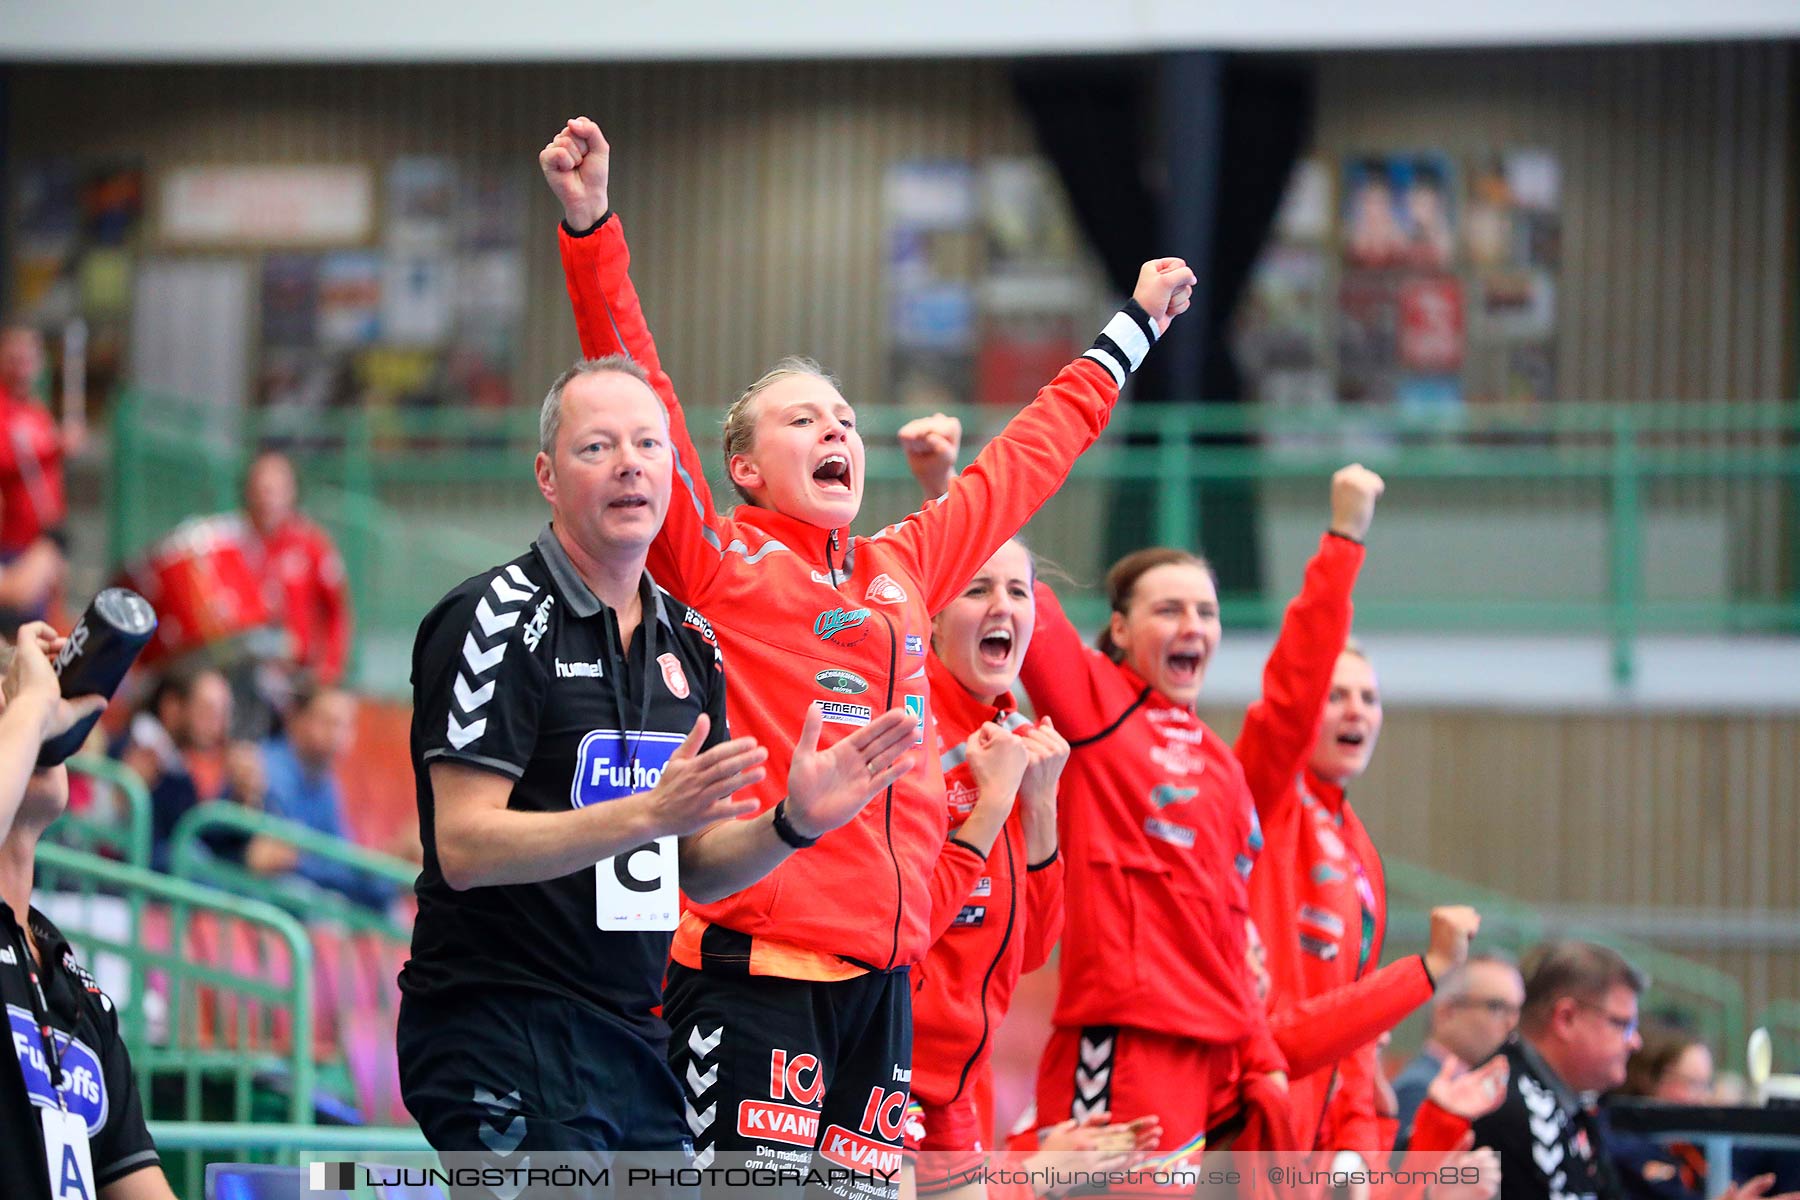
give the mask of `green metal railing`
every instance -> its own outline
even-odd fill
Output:
[[[298,1126],[312,1123],[314,1083],[311,949],[305,931],[292,916],[272,906],[56,844],[44,842],[37,851],[38,894],[58,893],[57,919],[90,965],[119,964],[127,974],[118,1011],[148,1118],[248,1123],[259,1117]],[[233,922],[246,928],[259,949],[251,970],[241,970],[222,950],[209,958],[195,944],[191,923],[197,915],[212,917],[226,942]],[[197,1182],[204,1163],[194,1150],[179,1161],[164,1160],[173,1175]],[[167,914],[167,945],[156,945],[145,916],[152,907]],[[272,940],[282,961],[275,965],[263,954]],[[131,915],[122,926],[115,920],[121,905]],[[269,969],[277,965],[286,971],[284,979]]]
[[[1091,586],[1071,588],[1069,609],[1079,622],[1099,618],[1092,584],[1109,558],[1138,545],[1250,546],[1284,503],[1305,497],[1323,525],[1327,475],[1356,458],[1404,486],[1412,510],[1480,517],[1579,521],[1594,553],[1576,555],[1581,578],[1543,578],[1534,562],[1499,563],[1477,532],[1443,549],[1471,578],[1455,589],[1431,563],[1389,593],[1365,587],[1357,612],[1363,627],[1586,632],[1611,638],[1616,676],[1630,678],[1636,638],[1646,631],[1800,631],[1800,572],[1792,549],[1800,514],[1800,405],[1785,402],[1473,407],[1447,416],[1335,409],[1322,413],[1230,405],[1125,407],[1030,531],[1035,546]],[[115,412],[111,550],[116,559],[134,552],[190,514],[232,509],[248,449],[270,438],[288,443],[305,479],[306,506],[334,531],[346,556],[358,610],[363,687],[397,695],[404,689],[404,648],[424,611],[454,583],[522,550],[546,515],[530,474],[536,439],[535,411],[329,411],[281,428],[259,414],[220,415],[180,401],[128,394]],[[869,448],[864,525],[872,529],[915,507],[917,495],[891,435],[911,413],[866,405],[859,418]],[[1233,578],[1228,571],[1221,603],[1228,624],[1272,626],[1298,578]],[[1693,544],[1723,539],[1715,581],[1698,591],[1680,559]],[[968,454],[1001,425],[1005,413],[964,410]],[[715,477],[720,466],[711,436],[718,414],[689,414]],[[1252,506],[1217,502],[1222,488],[1253,499]],[[1408,548],[1391,540],[1382,550],[1391,559]],[[1698,510],[1708,515],[1704,527],[1683,526]]]
[[[410,939],[410,927],[384,912],[376,912],[333,891],[295,880],[290,875],[264,876],[212,853],[204,844],[207,833],[220,830],[275,839],[300,851],[340,864],[394,885],[396,895],[409,894],[418,868],[405,860],[365,848],[348,840],[323,834],[307,826],[222,800],[200,804],[181,816],[171,835],[170,872],[178,877],[201,882],[281,908],[307,921],[327,920],[353,931],[379,933],[402,943]]]
[[[1481,914],[1480,945],[1505,949],[1516,956],[1548,936],[1584,939],[1612,947],[1651,977],[1651,987],[1640,1003],[1644,1012],[1676,1012],[1690,1021],[1711,1047],[1742,1048],[1747,1030],[1745,993],[1739,981],[1726,973],[1651,946],[1580,926],[1549,927],[1534,907],[1515,898],[1409,863],[1391,859],[1384,863],[1389,895],[1389,955],[1424,945],[1429,935],[1429,908],[1445,904],[1472,904]]]
[[[109,813],[101,809],[82,814],[65,813],[49,828],[48,839],[62,845],[118,858],[130,865],[149,867],[152,847],[152,819],[149,793],[137,775],[115,760],[92,756],[77,756],[66,762],[72,775],[86,776],[118,800],[117,810]]]

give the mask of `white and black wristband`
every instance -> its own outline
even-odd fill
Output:
[[[1139,303],[1134,299],[1129,301],[1107,324],[1092,346],[1083,356],[1100,364],[1113,376],[1116,383],[1122,387],[1129,375],[1141,366],[1150,348],[1159,337],[1155,324]]]

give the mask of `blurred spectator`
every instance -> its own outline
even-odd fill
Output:
[[[115,756],[142,779],[150,794],[152,821],[152,865],[160,871],[169,869],[170,839],[179,819],[202,800],[220,798],[226,790],[223,767],[226,739],[231,717],[231,692],[223,675],[212,669],[171,670],[157,685],[145,707],[134,716],[115,751]],[[236,856],[228,838],[214,849]],[[194,769],[197,763],[207,784],[204,788]]]
[[[43,340],[35,327],[16,320],[0,324],[0,566],[0,624],[9,632],[23,620],[43,615],[65,569],[62,526],[67,513],[63,479],[63,457],[78,450],[84,435],[79,419],[69,419],[60,428],[43,403],[38,386],[45,362]]]
[[[269,814],[293,821],[326,835],[348,841],[341,794],[335,771],[354,742],[356,709],[355,699],[344,691],[303,679],[296,688],[284,735],[263,743],[263,763],[269,783],[265,806]],[[389,884],[343,864],[303,853],[294,867],[298,874],[319,886],[339,892],[358,903],[377,910],[385,909],[397,890]]]
[[[1696,1033],[1676,1025],[1659,1023],[1644,1027],[1641,1046],[1627,1064],[1625,1084],[1612,1097],[1654,1103],[1700,1106],[1722,1103],[1715,1087],[1712,1052]],[[1707,1158],[1704,1148],[1689,1142],[1667,1142],[1614,1131],[1608,1127],[1607,1146],[1626,1195],[1633,1200],[1699,1200],[1709,1194]],[[1734,1186],[1742,1188],[1765,1173],[1775,1178],[1767,1190],[1786,1194],[1800,1186],[1800,1158],[1791,1151],[1738,1147],[1731,1156]]]
[[[1712,1103],[1712,1059],[1709,1049],[1693,1034],[1673,1027],[1657,1025],[1643,1029],[1643,1043],[1627,1063],[1626,1082],[1614,1095],[1684,1105]],[[1704,1149],[1687,1142],[1662,1143],[1654,1139],[1608,1131],[1608,1148],[1626,1194],[1639,1200],[1698,1200],[1706,1195],[1707,1167]]]
[[[1404,1149],[1413,1117],[1445,1061],[1452,1057],[1466,1064],[1480,1064],[1496,1052],[1517,1027],[1525,987],[1513,958],[1503,952],[1491,950],[1472,953],[1466,964],[1441,978],[1431,1004],[1431,1031],[1419,1053],[1393,1078],[1399,1133],[1396,1148]]]
[[[49,538],[38,538],[22,551],[10,557],[0,554],[0,634],[13,637],[19,626],[30,620],[39,619],[49,612],[52,602],[62,591],[67,575],[67,561],[60,546]]]
[[[342,679],[351,635],[351,609],[343,561],[329,535],[297,510],[297,481],[291,461],[281,453],[266,450],[253,460],[246,474],[243,495],[247,526],[244,551],[262,580],[265,598],[287,634],[286,667],[306,671],[330,686]]]
[[[78,451],[85,435],[79,419],[71,416],[60,427],[49,411],[38,388],[45,361],[43,338],[35,327],[15,319],[0,325],[0,507],[0,554],[11,556],[22,552],[37,538],[58,533],[67,515],[62,473],[64,454]]]
[[[1472,1123],[1477,1146],[1497,1149],[1501,1162],[1501,1200],[1552,1200],[1559,1197],[1599,1196],[1611,1200],[1623,1195],[1607,1149],[1604,1126],[1590,1105],[1590,1096],[1623,1084],[1628,1060],[1638,1048],[1638,1001],[1646,985],[1646,977],[1612,949],[1583,941],[1556,941],[1535,947],[1521,964],[1525,987],[1518,1032],[1499,1052],[1510,1064],[1506,1097],[1498,1109]]]

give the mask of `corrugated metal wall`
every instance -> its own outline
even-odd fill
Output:
[[[139,156],[151,170],[185,163],[387,161],[398,155],[434,155],[515,166],[531,183],[528,304],[518,383],[521,395],[537,393],[578,351],[556,260],[553,230],[560,213],[536,175],[535,154],[566,118],[583,113],[600,121],[615,149],[612,201],[632,232],[636,275],[664,355],[692,403],[727,400],[783,353],[812,353],[839,374],[852,398],[883,395],[886,383],[883,182],[887,163],[911,157],[966,159],[1031,152],[1031,137],[996,63],[877,63],[495,67],[141,68],[19,68],[13,76],[11,153],[22,159],[52,155]]]

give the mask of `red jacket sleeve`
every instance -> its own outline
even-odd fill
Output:
[[[1056,858],[1047,865],[1034,870],[1028,868],[1026,878],[1026,919],[1021,973],[1028,973],[1044,966],[1061,935],[1064,917],[1064,866],[1059,852]]]
[[[1455,1151],[1472,1127],[1469,1121],[1446,1110],[1427,1098],[1417,1109],[1408,1143],[1408,1152],[1416,1151],[1441,1153]]]
[[[1268,1015],[1261,1005],[1252,1003],[1252,1025],[1243,1049],[1242,1074],[1246,1076],[1283,1072],[1290,1078],[1296,1077],[1274,1034]]]
[[[1376,1116],[1374,1074],[1379,1067],[1375,1043],[1369,1042],[1339,1060],[1339,1084],[1327,1107],[1333,1111],[1330,1121],[1336,1131],[1337,1148],[1363,1152],[1369,1162],[1378,1162],[1380,1153],[1392,1148],[1383,1144]]]
[[[629,273],[630,256],[619,218],[609,215],[597,229],[579,238],[559,225],[559,241],[565,277],[583,352],[588,358],[623,353],[644,366],[668,413],[675,467],[670,505],[663,527],[650,549],[647,566],[658,583],[689,604],[698,604],[721,566],[722,548],[731,542],[730,520],[718,514],[705,476],[703,459],[695,445],[670,378],[663,369]]]
[[[946,840],[936,861],[930,881],[931,907],[928,929],[928,941],[933,944],[947,932],[969,897],[976,881],[986,866],[986,861],[969,846]]]
[[[1310,1074],[1355,1053],[1357,1048],[1371,1043],[1383,1032],[1395,1026],[1431,996],[1433,988],[1421,957],[1415,955],[1395,961],[1351,983],[1288,1006],[1270,1017],[1271,1028],[1296,1078]]]
[[[1361,544],[1327,532],[1306,569],[1302,590],[1287,608],[1278,637],[1265,668],[1261,697],[1250,706],[1234,749],[1243,768],[1261,819],[1266,825],[1275,819],[1274,807],[1293,795],[1292,780],[1305,764],[1315,738],[1335,665],[1351,630],[1351,595],[1365,551]]]
[[[352,608],[344,562],[337,548],[322,531],[315,552],[314,574],[318,592],[319,614],[322,625],[316,670],[325,685],[334,686],[341,680],[346,664],[352,632]]]
[[[1085,356],[1070,363],[1001,431],[952,482],[947,493],[876,535],[904,546],[917,565],[917,576],[925,583],[927,608],[934,615],[947,605],[1006,539],[1016,534],[1066,479],[1076,460],[1103,432],[1119,394],[1119,385],[1107,369]]]
[[[1088,651],[1051,587],[1040,580],[1034,585],[1035,628],[1021,667],[1020,681],[1039,716],[1049,715],[1064,738],[1075,741],[1099,732],[1101,716],[1095,710],[1088,681]]]

